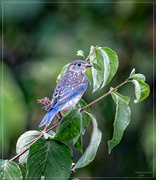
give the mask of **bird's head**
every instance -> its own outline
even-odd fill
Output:
[[[78,73],[83,73],[83,75],[88,67],[92,67],[92,65],[90,64],[88,64],[88,62],[81,60],[76,60],[72,62],[68,67],[68,71],[74,71]]]

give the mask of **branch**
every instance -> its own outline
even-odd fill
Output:
[[[29,146],[20,153],[15,156],[11,159],[8,161],[14,161],[15,160],[23,154],[29,149],[32,144],[33,144],[44,135],[43,134],[42,132]]]
[[[120,87],[126,83],[130,82],[129,77],[128,79],[116,87],[112,89],[108,92],[102,96],[90,103],[81,109],[80,111],[84,111],[83,110],[97,102],[107,96]]]
[[[58,126],[60,122],[56,124],[55,125],[48,129],[47,130],[47,125],[44,130],[45,131],[42,131],[41,133],[30,145],[20,153],[15,156],[8,161],[14,161],[15,160],[23,154],[28,150],[29,150],[30,146],[33,144],[39,139],[44,136],[44,132],[46,133]]]

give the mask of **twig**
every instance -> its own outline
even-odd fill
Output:
[[[46,133],[58,126],[60,123],[59,121],[58,123],[53,126],[47,130],[46,129]]]
[[[42,132],[29,146],[20,153],[15,156],[11,159],[8,161],[13,161],[19,157],[23,154],[29,149],[32,144],[33,144],[44,135],[43,134]]]
[[[95,49],[99,46],[94,47],[94,48],[90,53],[86,59],[85,61],[87,61],[90,57],[92,54],[93,53],[98,49]]]
[[[111,89],[111,90],[102,96],[90,103],[81,109],[80,111],[82,111],[88,107],[92,105],[100,100],[110,94],[117,89],[126,83],[130,81],[129,78],[128,79],[116,87]]]

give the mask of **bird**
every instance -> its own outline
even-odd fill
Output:
[[[67,109],[73,109],[79,101],[83,94],[86,90],[88,85],[88,79],[85,75],[85,72],[88,67],[92,67],[93,65],[88,63],[88,62],[81,60],[76,60],[72,62],[71,62],[68,67],[64,75],[62,76],[57,84],[53,94],[51,102],[45,109],[47,111],[48,111],[42,120],[39,126],[40,127],[42,127],[44,125],[49,126],[56,114],[61,111]]]

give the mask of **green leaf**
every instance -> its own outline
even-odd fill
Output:
[[[12,161],[4,160],[0,159],[0,179],[2,180],[6,179],[4,180],[15,180],[19,179],[17,180],[22,180],[23,176],[22,178],[22,173],[19,167],[16,163]]]
[[[56,82],[57,83],[58,83],[60,79],[65,73],[70,63],[66,64],[62,69],[61,72],[58,76]]]
[[[83,136],[85,134],[85,130],[87,127],[90,121],[90,116],[84,112],[82,111],[81,110],[82,120],[82,127],[81,132]],[[80,99],[80,100],[76,106],[76,108],[80,109],[86,106],[88,104],[82,99]],[[88,106],[86,109],[85,107],[85,111],[90,112],[90,110]]]
[[[130,78],[131,77],[135,74],[135,68],[133,68],[130,74]]]
[[[78,50],[76,55],[79,56],[80,56],[84,57],[85,60],[85,58],[84,53],[82,50]]]
[[[26,164],[27,163],[19,163],[18,165],[22,173],[23,178],[24,180],[27,173]]]
[[[80,134],[79,136],[74,139],[73,141],[74,147],[80,151],[82,153],[83,153],[82,144],[82,138]]]
[[[20,153],[25,149],[39,136],[41,132],[34,130],[30,131],[28,131],[21,135],[18,140],[16,146],[16,153],[18,154]],[[25,163],[27,162],[27,158],[28,156],[29,150],[27,151],[19,157],[19,162],[21,163],[25,162]]]
[[[136,103],[140,102],[149,96],[150,92],[150,88],[149,88],[148,84],[145,83],[145,79],[146,79],[144,75],[142,74],[135,74],[135,70],[134,68],[130,74],[130,78],[134,80],[130,81],[135,85],[135,90],[136,100],[134,100],[134,103]]]
[[[124,96],[118,93],[116,89],[114,92],[114,93],[124,101],[126,105],[128,105],[130,100],[130,98],[126,96]],[[116,96],[112,96],[112,97],[115,102],[116,104],[117,102]]]
[[[96,66],[91,68],[92,72],[93,84],[93,92],[95,92],[97,90],[102,88],[108,84],[111,80],[115,74],[117,70],[118,66],[118,58],[115,52],[110,49],[106,47],[98,47],[96,51],[90,56],[90,63],[95,65],[96,63]],[[95,48],[92,45],[90,52]]]
[[[85,131],[90,121],[90,116],[84,112],[82,111],[81,110],[82,121],[82,125],[81,132],[83,136],[85,133]],[[83,153],[82,146],[82,139],[81,135],[77,136],[73,141],[74,147],[78,149],[81,153]],[[80,99],[80,100],[76,106],[76,108],[80,109],[86,106],[88,104],[82,99]],[[85,111],[90,112],[90,110],[88,106],[85,110]]]
[[[140,73],[135,74],[135,68],[133,68],[132,72],[130,74],[130,78],[137,80],[142,81],[144,82],[146,79],[144,75],[142,74],[138,74]]]
[[[102,49],[103,51],[100,53],[103,55],[104,58],[106,56],[104,54],[107,53],[108,58],[109,56],[109,60],[110,72],[108,78],[106,82],[106,83],[105,85],[103,81],[103,84],[101,88],[108,84],[112,79],[116,72],[119,64],[117,54],[113,51],[110,49],[106,47],[103,47]],[[103,52],[104,51],[105,51],[105,53]]]
[[[139,80],[134,80],[130,81],[135,85],[135,90],[136,100],[134,100],[134,103],[136,103],[140,102],[149,96],[150,92],[150,88],[149,87],[147,83],[146,85],[146,83]]]
[[[68,114],[64,117],[63,118],[60,123],[58,127],[57,128],[57,129],[54,139],[58,140],[62,142],[66,143],[71,141],[80,134],[81,130],[82,119],[81,114],[79,110],[80,109],[74,109],[70,111],[69,114]]]
[[[134,74],[134,75],[130,77],[133,79],[138,80],[144,82],[146,79],[144,75],[142,74]]]
[[[93,67],[99,71],[103,70],[102,69],[102,67],[101,67],[97,64],[93,62]]]
[[[86,150],[82,156],[75,165],[73,169],[75,169],[83,167],[87,165],[94,160],[95,156],[96,156],[97,150],[101,141],[102,135],[101,131],[99,130],[97,126],[97,122],[95,116],[87,112],[86,112],[91,118],[93,125],[93,129],[90,142],[89,145]]]
[[[89,84],[91,85],[92,83],[92,75],[91,68],[87,68],[85,74],[87,76]]]
[[[69,178],[71,171],[71,167],[72,163],[71,159],[72,153],[70,147],[58,141],[51,139],[45,140],[47,139],[41,138],[33,144],[30,148],[27,164],[27,169],[28,173],[25,179],[29,180],[34,178],[39,179],[43,174],[45,178],[50,179],[56,180],[61,179],[67,180]]]
[[[123,134],[124,131],[128,125],[130,121],[130,116],[131,112],[129,107],[128,105],[130,98],[125,96],[123,96],[120,94],[116,92],[114,92],[111,94],[113,99],[116,104],[116,112],[114,124],[114,131],[112,141],[111,139],[108,143],[109,154],[113,148],[121,141]]]

